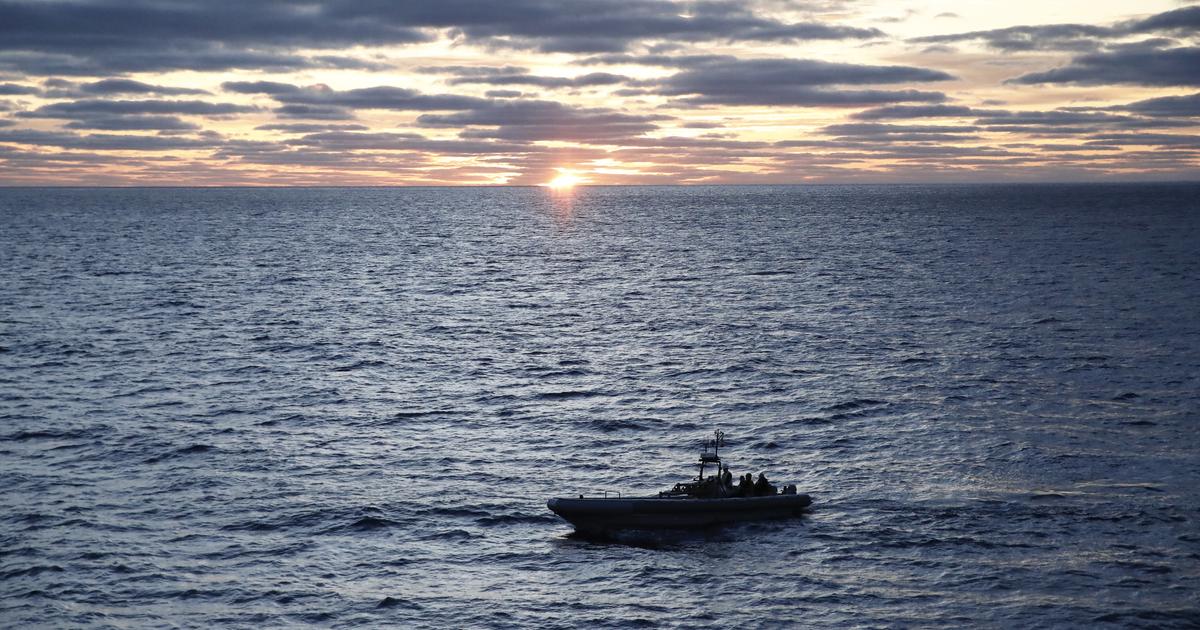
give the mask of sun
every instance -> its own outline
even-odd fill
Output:
[[[569,189],[584,182],[584,180],[578,176],[567,173],[562,173],[546,184],[547,187],[560,190]]]

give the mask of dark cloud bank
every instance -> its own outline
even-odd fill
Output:
[[[214,70],[241,69],[284,70],[311,67],[370,68],[372,63],[342,55],[303,56],[290,51],[304,49],[335,50],[358,46],[398,45],[425,42],[444,35],[483,45],[555,52],[619,52],[636,42],[659,39],[687,42],[720,40],[778,42],[820,39],[863,39],[883,36],[879,30],[812,22],[788,23],[757,14],[734,2],[698,2],[687,5],[692,15],[682,16],[681,5],[663,0],[573,0],[568,6],[558,0],[452,0],[397,2],[378,0],[350,0],[251,2],[224,0],[53,2],[0,2],[0,68],[35,74],[89,75],[172,69]]]
[[[220,180],[222,167],[264,168],[281,178],[280,165],[318,175],[380,170],[449,182],[498,172],[521,173],[515,182],[540,182],[558,164],[609,158],[647,164],[652,172],[631,182],[699,182],[736,175],[743,181],[795,181],[804,175],[847,176],[865,160],[889,160],[896,176],[986,173],[1032,175],[1045,166],[1080,175],[1153,169],[1194,175],[1200,149],[1193,133],[1200,118],[1200,93],[1160,96],[1108,107],[1067,106],[1032,112],[967,105],[953,93],[961,81],[951,72],[913,65],[870,65],[823,59],[735,56],[704,52],[707,43],[836,40],[852,45],[886,38],[878,29],[812,21],[787,22],[753,11],[753,4],[713,1],[681,5],[661,0],[578,0],[568,5],[551,0],[400,2],[338,0],[293,2],[99,0],[94,2],[0,2],[0,163],[35,176],[103,163],[107,151],[145,152],[121,163],[152,176],[179,175]],[[1014,90],[1057,86],[1133,85],[1190,91],[1200,85],[1200,49],[1195,42],[1200,6],[1117,23],[1035,25],[921,37],[911,42],[953,54],[953,46],[975,43],[1009,55],[1058,53],[1063,62],[1008,79]],[[272,80],[270,74],[318,67],[372,71],[390,68],[388,60],[361,53],[361,47],[417,44],[443,38],[491,50],[495,65],[418,67],[444,87],[425,91],[398,84],[342,89]],[[782,128],[783,138],[748,141],[727,134],[725,123],[686,119],[718,110],[732,117],[745,108],[814,108],[845,108],[845,122],[814,128]],[[256,71],[265,80],[233,81],[206,88],[168,86],[125,76],[133,72],[180,71]],[[501,61],[506,50],[572,54],[588,71],[576,76],[549,76]],[[219,133],[221,122],[249,116],[269,140],[243,140]],[[406,119],[406,130],[376,129],[362,121],[384,113]],[[573,105],[554,99],[569,93],[602,96],[602,106]],[[438,163],[438,156],[474,156],[471,167]],[[634,111],[614,105],[618,98],[645,99]],[[656,79],[635,72],[613,66],[653,67]],[[677,135],[675,129],[711,130],[700,137]],[[726,168],[753,166],[755,175]],[[174,151],[206,157],[183,160]],[[1132,146],[1125,163],[1115,155]]]

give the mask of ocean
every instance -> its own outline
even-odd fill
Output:
[[[0,189],[0,627],[349,627],[461,628],[899,626],[1200,628],[1200,187],[1196,184],[898,186],[260,189]],[[691,477],[701,443],[717,428],[727,433],[723,454],[734,475],[764,472],[777,484],[794,483],[815,502],[804,518],[698,531],[582,539],[545,507],[546,498],[604,491],[649,495]]]

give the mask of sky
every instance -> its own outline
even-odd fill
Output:
[[[1200,2],[1173,0],[892,0],[502,0],[327,0],[256,2],[244,0],[0,0],[0,185],[537,185],[564,178],[591,184],[718,184],[1200,180]]]

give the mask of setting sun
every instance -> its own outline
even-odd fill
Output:
[[[568,189],[580,184],[585,183],[583,179],[577,176],[567,173],[563,173],[558,176],[545,185],[554,189]]]

